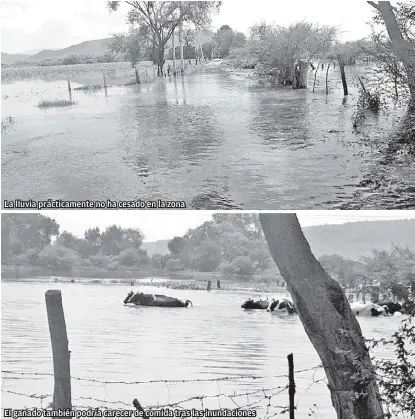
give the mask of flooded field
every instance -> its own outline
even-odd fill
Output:
[[[186,409],[215,409],[251,405],[258,413],[258,417],[265,417],[268,401],[264,401],[264,395],[273,395],[268,410],[270,415],[288,404],[287,383],[287,355],[293,351],[295,363],[298,407],[296,418],[305,419],[315,403],[322,418],[332,419],[336,417],[325,382],[323,370],[318,369],[319,359],[306,334],[298,317],[257,311],[243,311],[239,305],[248,297],[256,296],[245,292],[166,290],[169,295],[191,300],[195,307],[186,309],[167,309],[123,306],[122,301],[129,290],[129,286],[65,284],[33,284],[2,283],[2,370],[12,372],[2,374],[2,403],[4,407],[22,408],[49,405],[53,391],[53,368],[44,294],[47,289],[61,289],[71,352],[71,376],[98,381],[72,379],[72,396],[74,406],[130,408],[133,399],[137,397],[144,406],[163,406],[190,399],[178,405]],[[379,338],[389,336],[398,328],[399,318],[361,318],[361,326],[366,337]],[[143,287],[144,292],[165,293],[157,288]],[[44,395],[42,401],[22,395]],[[228,395],[245,394],[232,400]],[[389,357],[389,353],[382,349],[382,356]]]
[[[257,86],[240,74],[213,68],[176,79],[167,78],[139,86],[118,86],[128,68],[107,68],[109,91],[88,92],[72,91],[74,106],[44,109],[36,107],[41,100],[68,99],[66,75],[62,69],[47,77],[43,69],[31,79],[22,75],[8,76],[2,86],[2,120],[5,124],[2,140],[2,183],[3,199],[124,200],[164,200],[185,201],[189,209],[293,209],[376,208],[409,208],[415,205],[415,167],[412,156],[403,156],[399,164],[389,168],[382,164],[389,137],[398,126],[396,121],[404,112],[398,109],[384,111],[377,117],[369,115],[359,133],[353,132],[352,119],[357,93],[356,74],[362,74],[363,68],[348,69],[351,94],[348,101],[344,102],[338,70],[330,74],[330,94],[326,95],[320,81],[314,94],[309,91],[277,90]],[[102,68],[95,68],[91,74],[71,68],[72,88],[91,83],[102,83]],[[372,188],[367,186],[367,179],[375,180],[382,166],[382,179],[397,179]]]

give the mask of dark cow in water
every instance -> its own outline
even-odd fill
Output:
[[[183,301],[176,298],[162,295],[153,294],[135,293],[132,290],[123,301],[124,304],[131,304],[143,306],[164,307],[188,307],[189,303],[192,307],[193,306],[190,300]]]
[[[241,306],[241,308],[246,309],[260,309],[265,310],[267,309],[269,305],[269,301],[267,300],[259,300],[255,301],[251,299],[246,300]]]
[[[399,302],[385,301],[384,301],[377,302],[378,305],[384,308],[387,314],[393,315],[398,312],[401,312],[402,308],[402,306]]]
[[[293,314],[297,313],[297,311],[291,301],[287,299],[278,300],[272,299],[271,302],[267,308],[267,311],[274,312],[272,311],[281,312],[285,312],[289,314]]]

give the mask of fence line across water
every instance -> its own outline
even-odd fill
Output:
[[[297,408],[295,401],[296,386],[294,376],[298,374],[321,370],[322,364],[304,369],[294,370],[294,359],[292,354],[288,354],[288,374],[281,374],[262,376],[252,374],[199,379],[167,379],[132,381],[110,381],[84,377],[70,376],[70,354],[63,310],[61,292],[57,290],[49,290],[45,295],[53,357],[54,373],[31,372],[7,370],[2,370],[2,393],[10,394],[40,401],[40,409],[118,409],[122,407],[138,410],[142,409],[145,417],[147,411],[150,417],[153,410],[167,409],[186,410],[186,404],[193,402],[199,402],[201,411],[205,409],[208,400],[217,400],[218,408],[221,409],[221,401],[227,400],[231,407],[226,410],[253,410],[260,409],[267,418],[290,412],[290,419],[294,419],[294,413]],[[135,397],[131,403],[129,396],[122,400],[108,400],[107,395],[107,386],[114,385],[147,385],[159,383],[165,385],[169,392],[168,402],[146,405],[144,409]],[[186,384],[189,383],[217,383],[218,391],[214,394],[197,394],[170,403],[170,390],[168,385]],[[54,377],[54,392],[50,394],[29,393],[5,389],[5,383],[9,380],[26,380],[37,381]],[[234,382],[240,384],[240,380],[254,381],[261,379],[280,379],[278,384],[260,388],[253,387],[247,391],[233,392],[226,393],[218,388],[221,382]],[[105,396],[101,398],[84,395],[72,398],[71,385],[72,380],[98,384],[92,387],[104,388]],[[274,399],[287,391],[287,405],[282,405]],[[99,403],[98,407],[73,404],[72,401],[83,401]],[[313,375],[313,381],[303,394],[315,383],[324,379],[315,380]],[[287,384],[281,384],[281,378],[287,378]],[[195,404],[190,408],[195,409]]]

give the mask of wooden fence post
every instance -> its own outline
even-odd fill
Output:
[[[295,417],[294,411],[295,411],[294,397],[295,393],[294,369],[293,353],[292,355],[292,353],[287,356],[288,360],[289,370],[289,411],[290,419],[294,419]]]
[[[345,72],[343,59],[341,55],[339,53],[337,56],[340,68],[341,75],[344,93],[345,96],[349,95],[348,94],[348,89],[346,77]]]
[[[67,77],[67,81],[68,85],[69,98],[71,102],[72,100],[72,92],[70,80],[68,75]]]
[[[48,290],[45,294],[47,312],[49,328],[51,339],[53,357],[54,371],[54,393],[52,406],[53,410],[62,409],[71,409],[71,387],[70,364],[70,353],[68,347],[68,341],[64,313],[62,303],[61,291],[57,290]]]
[[[328,64],[326,72],[326,94],[328,94],[329,93],[328,88],[328,74],[330,66],[330,64]]]

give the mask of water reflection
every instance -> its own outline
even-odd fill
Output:
[[[390,118],[382,116],[367,120],[369,143],[362,134],[353,133],[351,119],[355,98],[352,94],[346,102],[336,89],[331,95],[255,87],[241,77],[221,70],[214,70],[137,86],[108,88],[108,94],[86,95],[82,92],[72,91],[76,105],[67,109],[40,110],[36,106],[39,96],[68,98],[66,82],[21,82],[3,86],[8,99],[2,98],[2,118],[11,116],[20,122],[2,140],[2,154],[6,159],[2,167],[2,192],[7,199],[47,199],[52,196],[71,200],[88,199],[173,199],[187,202],[188,208],[207,209],[287,209],[336,208],[349,201],[360,204],[352,195],[370,167],[371,161],[390,128]],[[406,162],[395,169],[405,184],[411,171]]]
[[[298,318],[264,312],[244,312],[240,307],[241,302],[253,296],[245,292],[206,292],[169,289],[168,293],[175,297],[192,300],[195,307],[188,309],[165,309],[154,307],[124,307],[122,301],[127,291],[123,286],[53,283],[53,288],[62,290],[63,301],[71,353],[71,372],[73,376],[112,382],[125,382],[159,380],[184,380],[180,383],[126,384],[102,384],[72,379],[72,394],[75,405],[83,405],[82,397],[92,397],[105,402],[88,401],[89,407],[106,406],[125,408],[122,404],[107,405],[111,401],[120,401],[128,406],[139,395],[147,405],[170,403],[202,395],[231,394],[286,385],[287,354],[293,352],[296,370],[308,369],[321,363]],[[44,294],[51,284],[24,283],[2,283],[2,336],[2,369],[33,373],[54,373],[46,312],[44,306]],[[316,403],[326,419],[336,418],[324,381],[309,387],[313,380],[314,371],[296,374],[297,393],[302,395],[296,417],[306,419],[311,406]],[[37,394],[52,394],[53,377],[20,376],[17,380],[3,374],[2,390],[31,394],[35,385]],[[368,337],[388,337],[395,331],[400,319],[392,318],[360,319],[364,335]],[[4,391],[1,398],[4,404],[13,408],[34,407],[37,401]],[[273,399],[273,405],[287,405],[286,392]],[[218,399],[204,399],[205,407],[218,408]],[[164,293],[159,288],[143,287],[143,292]],[[222,407],[235,407],[228,398],[222,398]],[[254,375],[257,379],[236,379],[242,375]],[[379,348],[384,356],[392,355],[385,348]],[[230,380],[218,381],[213,378],[234,377]],[[214,380],[203,382],[185,382],[200,379]],[[257,413],[262,418],[263,409]]]

